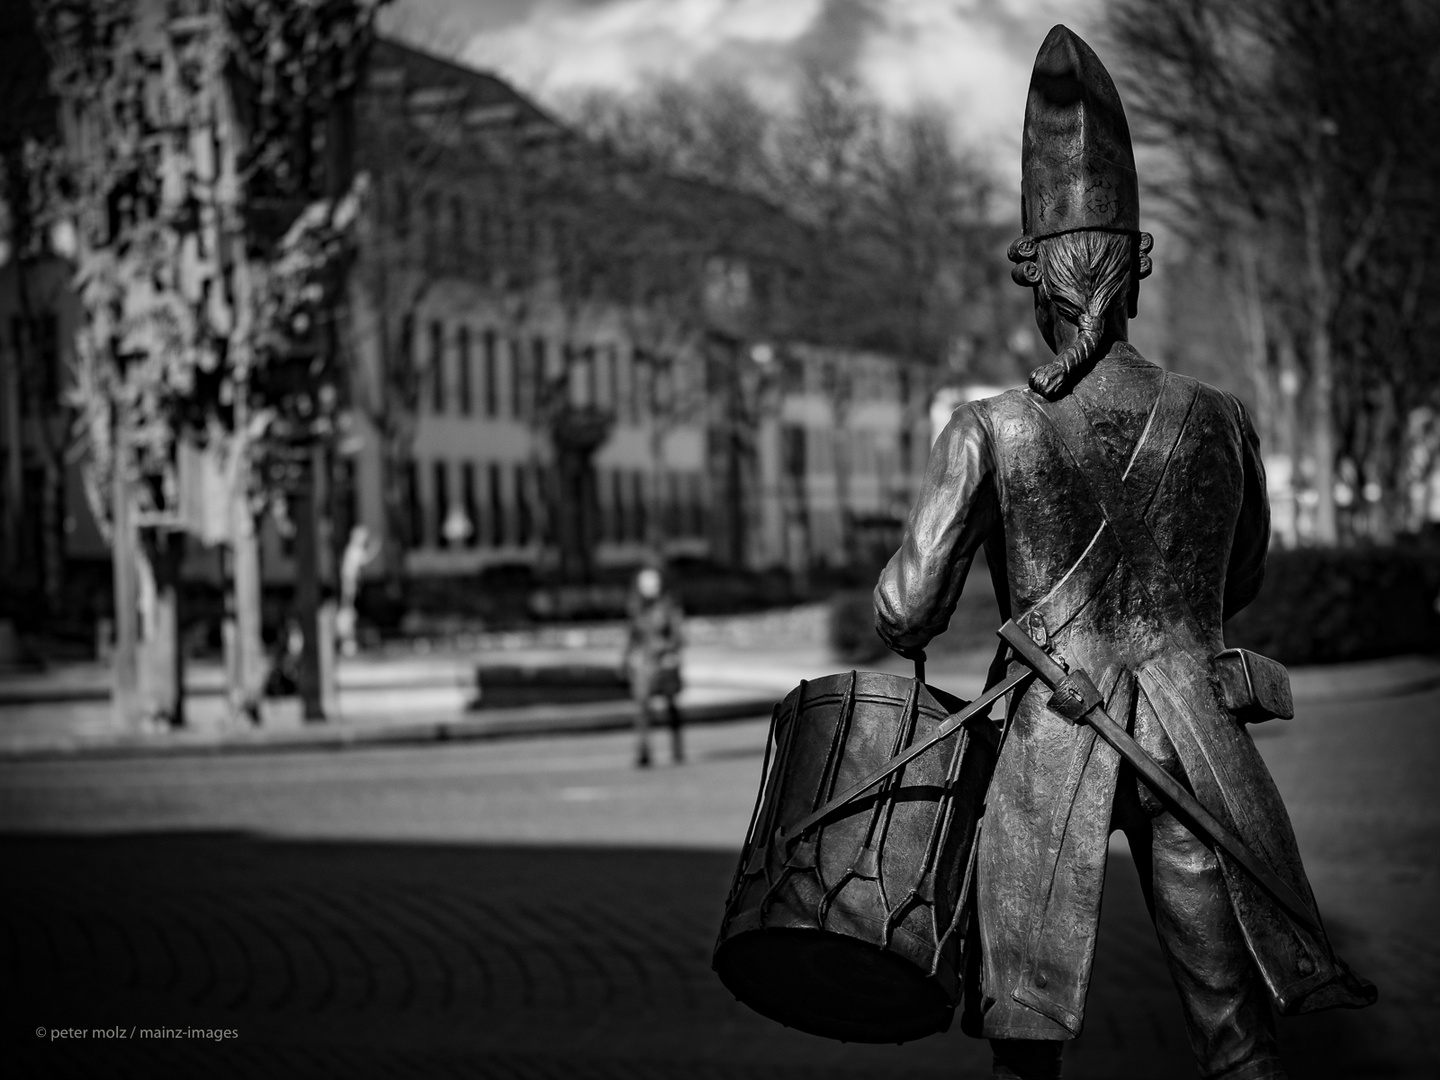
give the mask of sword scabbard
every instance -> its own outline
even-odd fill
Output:
[[[1323,932],[1307,904],[1238,838],[1233,835],[1188,791],[1156,762],[1103,708],[1103,702],[1088,675],[1078,669],[1070,670],[1039,646],[1014,620],[1007,621],[998,633],[1054,692],[1049,705],[1074,723],[1086,723],[1129,764],[1156,795],[1199,838],[1223,850],[1294,920],[1316,934]]]

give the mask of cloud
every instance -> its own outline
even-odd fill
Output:
[[[464,54],[468,62],[503,73],[543,99],[587,88],[634,90],[656,76],[684,78],[696,75],[726,53],[749,54],[755,67],[764,71],[812,24],[823,5],[821,0],[614,0],[598,4],[582,4],[569,0],[541,0],[523,22],[474,36]]]
[[[1029,72],[1035,52],[1052,22],[1065,21],[1083,34],[1094,18],[1095,0],[540,0],[521,21],[476,32],[463,53],[468,62],[499,72],[542,100],[553,100],[595,87],[631,92],[657,76],[685,79],[721,74],[740,79],[762,98],[773,100],[789,91],[804,64],[856,75],[884,102],[900,108],[931,100],[951,109],[961,138],[991,155],[1006,178],[1018,185],[1020,131]]]
[[[881,20],[868,38],[857,64],[858,73],[883,101],[900,108],[923,102],[935,102],[949,110],[963,142],[988,152],[1008,180],[1018,187],[1020,136],[1031,66],[1040,42],[1054,21],[1066,21],[1083,33],[1092,4],[1081,0],[1065,3],[1054,0],[900,0],[875,6]]]

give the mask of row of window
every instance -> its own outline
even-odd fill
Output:
[[[540,540],[544,506],[553,481],[552,472],[545,466],[434,459],[427,466],[411,461],[406,480],[411,534],[407,539],[409,547],[436,549],[523,547]],[[598,532],[601,542],[642,542],[647,538],[652,514],[659,513],[661,530],[666,537],[698,537],[706,534],[707,526],[703,479],[699,473],[667,473],[660,475],[658,506],[650,472],[631,469],[597,469]]]
[[[572,405],[603,407],[636,424],[657,392],[665,394],[668,387],[656,385],[657,376],[652,366],[638,362],[634,353],[615,344],[575,346],[565,342],[558,356],[551,356],[552,344],[544,335],[503,337],[493,328],[474,330],[465,322],[449,329],[441,320],[430,320],[425,329],[426,381],[421,403],[431,414],[532,419],[543,382],[565,372],[569,383],[560,389]],[[411,364],[417,342],[414,319],[406,317],[401,336],[408,351],[405,362]],[[671,376],[667,369],[658,373],[662,382]]]
[[[854,475],[875,475],[883,479],[909,474],[914,445],[912,432],[903,426],[897,433],[895,443],[871,429],[847,430],[843,439],[837,440],[832,430],[786,423],[780,430],[780,465],[782,474],[793,481],[812,473],[827,473],[842,471]]]
[[[390,185],[382,184],[376,189],[380,198],[379,213],[399,241],[408,243],[414,230],[419,232],[426,262],[475,256],[473,268],[486,276],[498,267],[512,267],[547,251],[563,262],[577,243],[571,224],[558,212],[543,213],[534,206],[526,206],[516,194],[497,191],[485,198],[471,199],[429,188],[414,199],[411,189],[415,181],[400,175]]]

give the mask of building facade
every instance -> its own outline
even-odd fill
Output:
[[[407,576],[453,576],[516,563],[552,571],[563,558],[565,513],[578,513],[596,567],[636,564],[654,549],[748,567],[839,565],[853,558],[857,531],[902,516],[928,448],[923,388],[904,364],[887,356],[811,346],[783,316],[784,257],[768,242],[790,225],[761,203],[675,177],[641,179],[654,219],[599,220],[608,204],[582,205],[590,192],[555,180],[556,169],[603,169],[594,153],[500,80],[383,40],[376,46],[360,111],[358,162],[371,184],[353,304],[351,515],[403,554]],[[585,272],[640,279],[668,273],[693,279],[640,293],[573,289],[566,281]],[[588,477],[565,480],[563,444],[586,439]],[[728,223],[712,236],[678,235],[701,218]]]
[[[367,186],[340,343],[347,370],[343,432],[331,457],[324,551],[327,578],[353,526],[363,523],[384,545],[366,576],[450,579],[515,565],[563,578],[637,564],[656,551],[752,569],[838,567],[897,530],[925,460],[928,387],[911,367],[883,354],[814,345],[790,297],[799,227],[761,201],[681,177],[627,172],[492,76],[380,39],[355,102],[355,163]],[[0,260],[0,492],[7,558],[60,600],[66,578],[94,583],[107,572],[109,552],[67,447],[76,434],[65,404],[78,311],[69,261],[53,253],[37,261]],[[261,524],[261,566],[267,583],[285,588],[296,573],[293,530],[283,516]],[[190,543],[186,575],[218,584],[225,579],[220,550]]]

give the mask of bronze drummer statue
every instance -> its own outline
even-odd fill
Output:
[[[984,547],[1003,611],[1073,699],[1035,682],[1013,703],[976,842],[974,883],[980,959],[965,989],[963,1029],[993,1041],[996,1077],[1059,1077],[1062,1042],[1079,1036],[1094,952],[1109,834],[1125,833],[1183,1009],[1200,1074],[1208,1080],[1282,1077],[1271,1010],[1286,1015],[1373,1003],[1376,990],[1339,960],[1322,928],[1285,807],[1244,722],[1284,713],[1289,690],[1278,664],[1225,648],[1221,623],[1253,600],[1261,583],[1270,531],[1265,482],[1255,429],[1236,397],[1148,362],[1126,340],[1152,240],[1139,230],[1137,182],[1128,128],[1115,85],[1094,52],[1065,26],[1055,26],[1037,54],[1025,114],[1020,238],[1010,248],[1016,282],[1033,289],[1037,322],[1056,359],[1031,373],[1029,387],[959,407],[936,444],[902,543],[875,588],[876,629],[893,650],[915,658],[948,624],[975,553]],[[1096,715],[1120,733],[1097,738]],[[1145,760],[1160,766],[1146,781]]]

